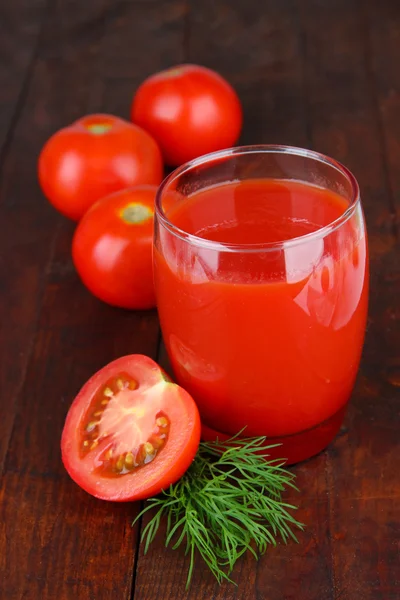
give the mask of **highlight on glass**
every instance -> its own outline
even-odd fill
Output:
[[[176,380],[195,398],[201,414],[204,439],[226,438],[243,430],[247,436],[266,435],[270,443],[281,444],[273,452],[291,464],[317,454],[331,442],[341,426],[357,374],[365,333],[368,299],[368,270],[367,237],[357,181],[348,169],[334,160],[312,151],[286,146],[250,146],[230,149],[204,156],[180,167],[168,176],[159,189],[156,205],[154,252],[154,268],[157,302],[163,337]]]

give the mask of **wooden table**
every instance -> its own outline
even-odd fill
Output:
[[[201,600],[399,600],[400,594],[400,261],[397,215],[400,195],[400,3],[396,0],[15,0],[0,7],[0,139],[1,305],[0,355],[1,377],[0,432],[0,598],[6,600]],[[301,493],[287,498],[299,504],[298,518],[308,525],[297,544],[278,545],[257,562],[248,556],[241,560],[234,574],[239,586],[217,585],[200,563],[188,592],[184,591],[188,562],[180,551],[165,550],[160,535],[146,557],[139,543],[140,530],[130,526],[140,507],[134,504],[114,505],[98,501],[81,491],[67,476],[60,459],[59,442],[65,415],[77,390],[94,371],[120,355],[137,352],[159,357],[159,330],[156,312],[125,312],[108,307],[90,296],[80,283],[71,262],[70,245],[74,225],[56,213],[43,198],[36,179],[36,158],[43,143],[56,129],[91,111],[106,111],[128,117],[131,94],[146,75],[182,60],[213,66],[232,81],[243,101],[246,119],[241,143],[285,143],[313,148],[338,158],[353,170],[361,185],[369,232],[371,263],[370,317],[362,365],[344,429],[326,452],[295,468]]]

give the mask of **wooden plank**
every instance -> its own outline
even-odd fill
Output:
[[[34,0],[28,3],[21,0],[17,0],[11,4],[3,2],[0,8],[0,87],[1,91],[0,98],[0,162],[3,163],[12,134],[25,100],[27,88],[32,73],[32,69],[35,59],[43,20],[47,4],[47,0]]]
[[[360,182],[368,226],[371,261],[370,317],[362,366],[347,420],[347,433],[339,438],[329,451],[327,474],[331,494],[330,509],[330,529],[332,552],[332,570],[336,598],[344,600],[400,598],[398,548],[400,513],[399,505],[400,487],[398,464],[400,418],[399,405],[399,388],[388,381],[388,369],[398,352],[400,331],[392,315],[398,304],[398,248],[393,224],[395,211],[396,179],[400,164],[400,148],[393,145],[396,123],[394,111],[382,128],[382,113],[378,109],[383,101],[382,94],[391,86],[396,68],[390,66],[398,52],[393,34],[400,31],[400,13],[390,2],[381,14],[382,3],[376,3],[374,17],[368,22],[359,6],[342,0],[327,3],[311,0],[302,4],[301,15],[307,41],[307,80],[311,105],[314,145],[320,150],[336,157],[351,168]],[[390,150],[386,145],[387,135],[393,141]],[[379,91],[376,77],[379,70]],[[388,39],[388,28],[392,34]]]
[[[244,127],[240,144],[273,143],[306,146],[310,144],[307,104],[304,92],[304,66],[302,58],[302,40],[297,21],[297,8],[294,0],[284,0],[278,3],[269,0],[263,3],[262,8],[252,0],[241,3],[224,1],[213,4],[210,0],[200,4],[194,0],[190,4],[191,8],[188,29],[190,33],[187,60],[200,63],[217,70],[231,82],[238,92],[244,107]],[[204,31],[207,31],[207,44],[204,43]]]
[[[400,148],[400,124],[398,111],[400,100],[400,74],[394,61],[387,58],[397,56],[400,42],[400,5],[396,2],[379,3],[374,0],[370,0],[363,5],[364,9],[362,13],[365,30],[365,40],[368,64],[369,64],[371,84],[374,88],[374,97],[383,154],[387,171],[388,200],[392,210],[393,222],[398,225],[398,215],[400,196],[400,173],[398,167]]]
[[[3,516],[0,525],[0,555],[7,557],[7,597],[18,599],[27,597],[80,599],[131,598],[137,531],[130,526],[138,507],[134,505],[111,505],[93,500],[72,482],[62,467],[59,448],[62,425],[71,400],[89,375],[113,358],[131,352],[139,352],[155,356],[158,340],[158,325],[155,311],[136,313],[110,308],[93,298],[83,287],[73,269],[70,257],[71,236],[75,226],[57,214],[43,198],[36,181],[35,164],[37,153],[47,137],[57,129],[88,112],[103,111],[127,114],[135,83],[150,73],[181,59],[183,4],[178,0],[166,6],[160,1],[119,3],[93,0],[80,5],[63,0],[49,10],[26,102],[4,167],[1,194],[4,200],[1,216],[6,220],[1,267],[7,291],[6,306],[11,306],[10,317],[3,330],[2,392],[9,396],[7,424],[1,422],[3,450],[7,455],[0,494]],[[11,529],[20,518],[22,525],[19,529],[21,551],[10,547],[16,542]],[[26,373],[13,359],[25,351]],[[154,41],[153,33],[163,31],[162,39]],[[109,559],[112,555],[113,566],[111,574]]]
[[[334,552],[333,556],[335,577],[336,597],[341,600],[355,600],[359,598],[370,600],[398,600],[400,595],[399,554],[398,543],[400,536],[399,496],[392,498],[386,496],[368,497],[368,492],[360,498],[348,498],[343,494],[338,495],[334,504],[334,519],[332,525],[334,544]]]
[[[382,153],[385,159],[386,175],[386,195],[389,206],[390,215],[386,216],[386,222],[390,221],[396,245],[384,254],[385,268],[378,276],[377,286],[385,286],[386,304],[382,303],[383,309],[375,318],[375,333],[382,332],[382,336],[377,340],[377,344],[383,344],[385,348],[386,362],[379,355],[379,346],[374,354],[371,343],[371,359],[374,358],[381,373],[381,384],[391,401],[385,404],[389,419],[391,414],[399,416],[398,397],[400,382],[400,359],[399,352],[400,324],[399,297],[400,269],[398,257],[400,186],[400,123],[399,119],[400,103],[400,74],[394,61],[387,58],[397,56],[399,50],[400,30],[400,6],[395,2],[382,4],[372,0],[366,4],[364,13],[366,42],[371,71],[370,75],[375,88],[377,118],[382,142]],[[395,431],[397,424],[396,419],[393,423],[393,440],[396,440]],[[377,393],[382,393],[378,388]]]
[[[126,505],[116,505],[111,512],[108,504],[89,497],[82,491],[75,490],[66,478],[60,477],[27,475],[23,477],[18,473],[8,473],[1,491],[0,513],[1,523],[0,543],[8,552],[0,552],[0,588],[3,598],[16,599],[23,598],[35,600],[41,598],[72,600],[83,598],[111,600],[129,598],[131,573],[125,557],[131,557],[134,538],[128,521]],[[99,535],[92,534],[100,529]]]
[[[264,2],[262,12],[256,0],[244,3],[204,1],[191,3],[188,29],[190,33],[187,60],[209,66],[227,77],[236,88],[244,104],[245,122],[241,143],[283,143],[310,147],[307,99],[305,93],[302,32],[299,28],[296,4],[292,0]],[[286,499],[302,507],[296,514],[307,526],[307,530],[299,535],[300,545],[293,543],[272,548],[257,563],[249,556],[240,561],[233,575],[238,584],[237,588],[225,583],[219,587],[199,562],[189,591],[185,590],[188,563],[182,550],[164,550],[162,531],[157,537],[147,555],[140,554],[137,575],[135,600],[150,600],[162,594],[165,599],[233,599],[248,600],[260,597],[270,600],[323,598],[329,600],[333,597],[330,569],[331,561],[330,544],[327,529],[329,505],[325,474],[327,454],[323,453],[308,463],[296,467],[297,481],[302,493],[288,493]],[[164,349],[160,361],[169,368]],[[204,33],[207,29],[207,44],[204,43]]]
[[[0,312],[8,318],[2,318],[0,328],[0,391],[7,402],[0,403],[0,474],[2,468],[14,417],[16,397],[19,393],[31,350],[41,286],[41,272],[49,254],[49,241],[51,237],[51,227],[40,243],[40,226],[35,214],[19,209],[20,200],[35,200],[36,181],[32,129],[33,122],[26,128],[16,127],[22,108],[27,101],[27,93],[46,9],[44,1],[36,0],[28,4],[21,0],[11,3],[2,5],[0,17],[1,40],[0,87],[0,217],[3,227],[0,245]],[[19,181],[25,181],[26,187],[23,192],[17,189]],[[14,177],[10,172],[14,171],[18,162],[18,176]],[[22,135],[23,139],[15,140]]]
[[[37,51],[38,59],[33,66],[24,109],[16,126],[1,174],[0,191],[1,202],[0,215],[2,223],[6,223],[2,234],[0,260],[1,288],[0,307],[9,318],[3,320],[0,334],[1,360],[1,389],[8,402],[0,406],[0,472],[2,467],[14,418],[16,402],[22,385],[32,349],[46,274],[54,249],[57,230],[63,223],[61,218],[48,204],[41,194],[37,181],[36,168],[37,155],[46,139],[57,129],[77,117],[75,100],[80,111],[86,112],[91,68],[95,52],[95,41],[91,40],[86,46],[78,46],[65,57],[62,53],[68,48],[67,35],[60,24],[68,23],[66,6],[61,3],[54,7],[50,4],[46,13],[46,26],[41,35],[41,41]],[[96,14],[95,3],[87,3],[86,8],[80,15]],[[9,7],[17,20],[20,7],[18,2]]]

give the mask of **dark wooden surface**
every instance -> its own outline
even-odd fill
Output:
[[[14,0],[0,5],[0,392],[0,598],[6,600],[280,600],[400,600],[400,259],[397,214],[400,198],[400,7],[398,0],[80,0]],[[57,214],[44,200],[36,180],[36,159],[42,144],[56,129],[90,111],[108,111],[128,117],[131,94],[142,79],[150,73],[183,60],[209,65],[229,77],[241,96],[246,112],[242,143],[286,143],[313,148],[334,156],[352,168],[361,185],[369,233],[371,260],[370,316],[363,361],[344,429],[327,451],[295,469],[301,493],[287,497],[300,505],[298,516],[307,526],[298,543],[271,549],[257,562],[246,556],[234,571],[239,586],[217,585],[200,564],[196,569],[192,586],[185,592],[186,559],[180,551],[164,550],[161,535],[145,557],[139,543],[139,529],[130,527],[139,505],[112,505],[90,498],[67,477],[60,459],[59,442],[64,418],[75,393],[94,371],[123,353],[138,352],[159,357],[159,333],[156,312],[132,313],[111,309],[92,298],[79,282],[70,259],[72,224]]]

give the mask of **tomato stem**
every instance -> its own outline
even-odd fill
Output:
[[[112,128],[112,124],[102,123],[94,123],[86,126],[90,133],[94,134],[95,135],[101,135],[107,132]]]
[[[121,210],[119,214],[122,220],[129,224],[140,224],[152,218],[153,216],[153,211],[148,207],[142,204],[138,203],[130,203]]]

